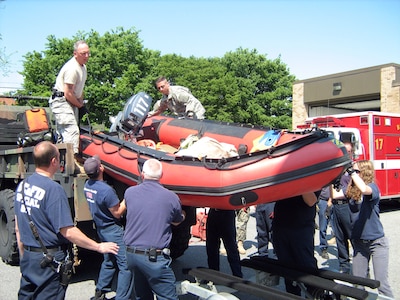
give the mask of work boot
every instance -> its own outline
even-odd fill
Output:
[[[321,257],[325,259],[329,259],[329,255],[327,249],[322,249],[321,252]]]
[[[93,300],[106,300],[107,298],[105,296],[105,292],[104,294],[101,290],[97,290],[96,288],[95,292],[95,296],[90,299]]]
[[[243,241],[238,241],[237,243],[238,247],[238,250],[240,254],[246,254],[246,251],[244,247],[243,246]]]
[[[337,238],[333,237],[326,242],[330,245],[335,245],[336,243],[336,239]]]
[[[82,164],[75,160],[74,169],[74,174],[86,174],[84,168]]]
[[[84,160],[80,154],[76,153],[74,155],[75,168],[74,169],[74,174],[85,174],[84,167],[83,168]]]
[[[75,153],[74,156],[75,161],[76,161],[81,164],[83,164],[85,160],[84,159],[81,154],[77,153]]]
[[[221,245],[220,250],[220,254],[223,255],[227,255],[227,252],[224,246]]]

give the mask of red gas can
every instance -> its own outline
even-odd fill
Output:
[[[197,237],[204,241],[206,240],[206,230],[207,214],[205,209],[204,211],[197,212],[196,219],[196,224],[191,226],[191,232],[192,236]]]

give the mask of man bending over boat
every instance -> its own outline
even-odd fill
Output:
[[[203,106],[199,100],[195,97],[193,95],[188,88],[181,86],[171,86],[165,77],[162,76],[157,79],[155,83],[157,90],[161,92],[163,96],[160,101],[158,107],[148,114],[148,117],[150,117],[161,114],[168,109],[171,113],[180,117],[185,117],[199,119],[205,119],[205,110]]]

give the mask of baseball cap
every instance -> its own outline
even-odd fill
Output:
[[[87,159],[86,160],[84,163],[84,169],[86,174],[90,176],[91,175],[96,175],[99,171],[99,170],[101,163],[100,159],[98,155],[94,155],[94,156]]]

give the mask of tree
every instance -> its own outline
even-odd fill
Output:
[[[88,101],[87,106],[90,112],[91,121],[96,124],[107,123],[110,116],[116,115],[123,106],[126,100],[133,94],[148,88],[150,84],[142,81],[145,76],[150,70],[151,62],[158,59],[159,53],[154,51],[144,49],[142,44],[138,37],[138,32],[132,29],[126,31],[122,28],[118,28],[114,31],[108,32],[101,36],[93,30],[88,33],[79,32],[73,39],[56,39],[53,35],[47,38],[46,50],[41,53],[34,51],[25,55],[23,75],[25,77],[23,86],[24,90],[19,92],[28,95],[50,96],[57,74],[65,62],[72,57],[73,47],[74,42],[78,40],[85,40],[90,47],[91,55],[88,64],[88,77],[85,87],[85,97]],[[35,105],[41,104],[30,101]]]
[[[5,48],[0,48],[0,72],[5,76],[9,73],[10,57],[10,55],[6,53],[6,48],[4,47]],[[2,37],[0,33],[0,42],[2,39]],[[0,1],[1,3],[1,0]]]
[[[87,41],[91,50],[91,57],[88,63],[88,78],[85,88],[85,99],[89,100],[90,121],[93,123],[110,125],[108,119],[122,110],[127,99],[133,94],[143,91],[149,94],[155,103],[162,95],[154,88],[154,80],[160,76],[165,76],[171,83],[188,87],[203,104],[206,109],[206,118],[229,122],[243,123],[281,128],[291,128],[291,103],[288,99],[291,95],[294,78],[280,59],[268,60],[266,55],[258,54],[256,50],[240,49],[226,53],[223,57],[203,58],[190,57],[186,58],[176,54],[169,54],[161,56],[160,52],[144,48],[138,30],[118,28],[101,36],[93,30],[88,33],[79,32],[71,39],[64,38],[58,39],[54,36],[49,36],[44,52],[34,51],[25,55],[23,75],[24,81],[22,94],[36,96],[49,96],[57,75],[63,64],[72,57],[72,49],[74,41],[82,39]],[[41,103],[31,101],[35,106]]]
[[[153,70],[154,78],[162,75],[169,79],[171,83],[188,87],[192,92],[205,106],[207,118],[221,121],[254,124],[269,126],[277,128],[291,128],[291,102],[287,99],[291,96],[294,77],[290,75],[285,64],[278,59],[269,62],[264,55],[259,55],[256,50],[239,49],[234,52],[227,53],[223,58],[198,58],[192,57],[184,58],[175,54],[165,55],[159,58],[159,63]],[[162,96],[153,88],[150,96],[156,99]]]
[[[235,110],[230,114],[234,117],[233,122],[256,124],[281,128],[291,128],[291,104],[287,99],[292,95],[292,83],[296,80],[294,76],[290,75],[286,65],[281,62],[280,58],[276,59],[272,61],[267,59],[265,55],[259,55],[256,50],[251,50],[239,48],[234,52],[229,52],[222,58],[222,62],[225,66],[228,74],[231,79],[232,85],[229,93],[224,96],[230,104],[228,109]],[[225,108],[220,106],[220,110]],[[276,109],[278,105],[280,109]]]

